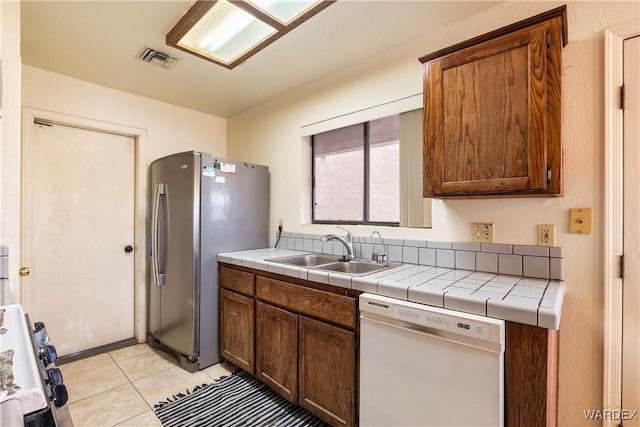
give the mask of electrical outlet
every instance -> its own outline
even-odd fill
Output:
[[[474,241],[486,243],[494,243],[494,223],[471,223],[472,239],[470,240]]]
[[[284,228],[284,221],[283,219],[279,219],[279,228],[282,229]]]
[[[537,224],[538,243],[537,241],[538,246],[555,246],[555,224]]]

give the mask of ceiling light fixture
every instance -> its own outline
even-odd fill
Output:
[[[166,44],[231,69],[232,69],[336,1],[337,0],[216,0],[212,1],[198,0],[178,22],[166,36]]]

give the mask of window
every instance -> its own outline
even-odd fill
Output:
[[[400,184],[399,165],[399,115],[387,117],[314,135],[312,139],[312,219],[314,223],[338,223],[399,225]]]

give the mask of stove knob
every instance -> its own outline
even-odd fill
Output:
[[[34,324],[34,328],[33,332],[35,333],[43,329],[44,329],[45,326],[43,322],[35,322]]]
[[[49,342],[49,337],[46,329],[43,322],[36,322],[35,325],[34,334],[33,332],[35,342],[38,347],[41,347],[45,345]]]
[[[54,346],[52,345],[46,345],[40,348],[40,357],[44,364],[46,366],[56,361],[57,357],[57,352]]]
[[[58,384],[52,387],[52,399],[56,407],[61,407],[67,403],[68,399],[67,387],[63,384]]]
[[[55,388],[55,386],[62,384],[63,380],[62,374],[59,368],[51,368],[46,371],[48,378],[47,382],[52,385],[52,388]]]

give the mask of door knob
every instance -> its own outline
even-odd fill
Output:
[[[19,275],[25,277],[23,276],[28,276],[30,273],[30,271],[29,267],[21,267],[19,270]]]
[[[133,251],[133,247],[131,245],[127,245],[126,247],[125,245],[124,251],[127,253],[129,253]]]

